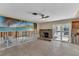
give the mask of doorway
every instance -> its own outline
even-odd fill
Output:
[[[64,23],[66,24],[54,24],[53,27],[53,39],[55,40],[64,41],[68,42],[70,37],[69,38],[70,34],[70,28],[72,27],[68,26],[71,24],[67,23]]]

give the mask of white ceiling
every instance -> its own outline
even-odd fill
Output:
[[[77,12],[79,9],[79,4],[75,3],[77,4],[71,3],[67,4],[69,3],[61,4],[63,3],[56,3],[58,4],[54,3],[39,3],[41,4],[37,3],[38,4],[34,3],[3,3],[5,4],[1,3],[0,6],[0,15],[13,17],[14,18],[22,19],[23,20],[27,20],[35,22],[42,22],[53,21],[65,19],[71,18],[75,18],[77,16],[75,16]],[[35,16],[29,13],[30,12],[35,12],[42,13],[46,15],[47,15],[51,16],[47,19],[40,19],[40,16]]]

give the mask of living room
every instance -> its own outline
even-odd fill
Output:
[[[17,3],[12,4],[11,2],[11,4],[7,3],[4,3],[0,4],[0,9],[1,7],[0,11],[1,15],[0,16],[0,55],[3,56],[9,55],[10,56],[78,56],[79,54],[79,44],[78,46],[79,42],[79,17],[78,19],[79,15],[79,8],[78,10],[79,4],[77,3],[72,3],[74,4],[66,3],[67,4],[63,3],[62,4],[56,3],[39,3],[35,4],[31,3],[27,4],[29,3],[21,3],[17,4]]]

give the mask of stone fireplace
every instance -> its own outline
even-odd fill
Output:
[[[52,37],[52,29],[40,29],[39,33],[40,31],[40,39],[51,41]]]
[[[49,33],[48,32],[44,32],[43,34],[45,38],[48,38],[49,37]]]

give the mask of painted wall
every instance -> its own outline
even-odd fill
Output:
[[[37,25],[39,25],[39,29],[52,29],[53,22],[52,24],[52,22],[48,22],[46,23],[41,23]]]
[[[71,20],[64,20],[60,21],[56,21],[50,22],[40,23],[38,24],[39,26],[38,25],[39,29],[52,29],[53,25],[58,24],[71,23]]]
[[[70,24],[69,27],[70,25],[70,31],[69,29],[70,33],[70,39],[71,39],[71,20],[61,20],[59,21],[55,21],[42,23],[39,23],[37,27],[38,27],[38,35],[39,35],[39,30],[42,29],[52,29],[53,31],[53,25],[58,24],[62,24],[66,23]],[[39,36],[38,36],[38,37],[39,37]]]
[[[28,31],[36,29],[36,23],[31,22],[17,19],[12,18],[3,16],[0,16],[0,32],[12,32],[25,30],[27,31],[30,30]]]

